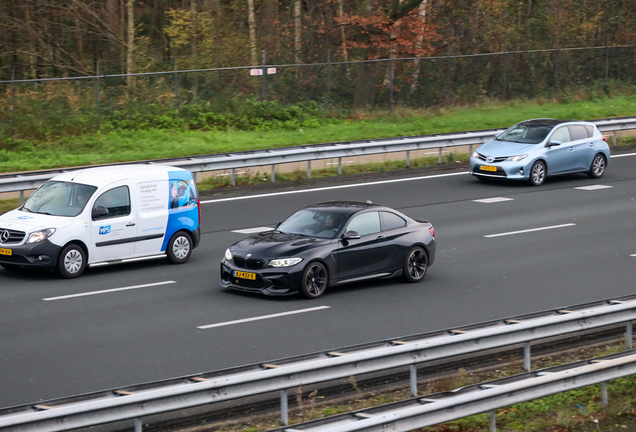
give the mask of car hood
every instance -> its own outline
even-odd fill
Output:
[[[53,228],[59,228],[67,226],[72,223],[74,218],[39,214],[35,213],[30,213],[22,211],[16,209],[2,215],[0,215],[0,227],[15,230],[23,231],[28,233],[42,229]]]
[[[478,148],[476,151],[485,156],[504,157],[525,154],[540,146],[542,144],[534,144],[520,143],[504,141],[490,140]]]
[[[231,249],[233,253],[245,256],[250,253],[253,258],[269,258],[290,257],[301,253],[309,249],[332,242],[335,239],[324,239],[305,236],[297,234],[289,234],[276,231],[268,231],[251,236],[232,245]]]

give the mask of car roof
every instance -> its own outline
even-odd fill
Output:
[[[535,127],[548,127],[552,128],[558,125],[567,123],[586,124],[590,125],[593,124],[588,122],[582,121],[561,119],[543,118],[539,119],[533,119],[520,122],[519,124]]]
[[[325,202],[313,204],[306,207],[303,209],[311,209],[318,210],[345,215],[350,215],[370,208],[391,210],[389,208],[368,202],[344,201],[328,201],[330,202]]]
[[[100,187],[118,180],[122,180],[132,178],[137,178],[151,180],[158,180],[152,176],[164,174],[169,171],[188,171],[180,168],[164,165],[158,165],[129,164],[127,165],[122,165],[98,167],[71,171],[60,174],[51,179],[55,181],[62,181],[80,183]]]

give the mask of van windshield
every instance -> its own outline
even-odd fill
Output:
[[[20,210],[27,212],[57,216],[72,217],[76,216],[82,212],[97,187],[83,184],[55,181],[49,181],[43,185],[30,196]]]

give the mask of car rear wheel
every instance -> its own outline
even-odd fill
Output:
[[[529,181],[531,185],[535,186],[539,186],[543,184],[545,180],[546,176],[546,164],[542,161],[537,161],[531,166]]]
[[[602,177],[605,171],[606,167],[606,161],[605,157],[601,154],[597,154],[594,158],[591,165],[590,169],[588,172],[588,176],[592,178],[598,178]]]
[[[72,244],[67,246],[61,251],[56,268],[57,275],[66,279],[77,278],[82,274],[86,266],[86,255],[82,247],[76,244]]]
[[[425,277],[428,266],[428,256],[422,247],[417,246],[413,248],[407,253],[404,264],[404,278],[409,282],[413,283],[421,281]]]
[[[183,264],[189,259],[192,251],[192,238],[187,232],[177,232],[171,238],[167,246],[167,254],[171,263],[176,264]]]
[[[300,290],[302,295],[303,296],[310,299],[314,299],[320,297],[326,290],[328,283],[328,274],[324,265],[318,262],[313,262],[306,267],[303,273]]]

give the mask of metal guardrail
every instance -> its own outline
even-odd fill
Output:
[[[324,419],[297,424],[292,427],[276,429],[269,432],[351,432],[355,431],[376,432],[405,432],[454,420],[476,414],[490,412],[490,431],[496,431],[496,410],[505,407],[550,395],[596,384],[601,384],[602,404],[608,406],[607,381],[614,379],[636,374],[636,349],[622,353],[558,366],[465,387],[451,391],[432,394],[422,397],[334,416]]]
[[[232,184],[235,184],[235,170],[241,168],[272,165],[271,180],[275,181],[275,165],[299,162],[307,162],[307,178],[311,177],[311,160],[338,159],[338,174],[341,174],[341,162],[343,158],[387,153],[406,152],[406,166],[410,165],[410,151],[438,149],[438,163],[442,163],[442,149],[451,147],[470,146],[482,144],[505,129],[484,130],[375,140],[309,145],[263,150],[169,159],[146,161],[142,163],[167,164],[187,169],[194,173],[221,170],[232,170]],[[65,170],[50,170],[43,172],[25,173],[20,175],[0,177],[0,192],[11,192],[35,189],[43,183],[61,172],[74,170],[78,168],[70,168]],[[612,132],[614,136],[614,145],[616,145],[616,131],[636,129],[636,116],[611,119],[593,120],[601,132]]]
[[[526,315],[453,329],[412,336],[285,359],[120,389],[10,408],[0,410],[0,430],[5,431],[60,431],[135,418],[135,431],[141,432],[141,418],[150,415],[280,390],[282,421],[287,426],[287,390],[302,385],[317,383],[406,366],[410,366],[412,395],[417,396],[417,365],[428,361],[523,343],[526,369],[530,371],[530,341],[622,323],[626,323],[626,347],[632,349],[632,321],[636,319],[636,295]]]

